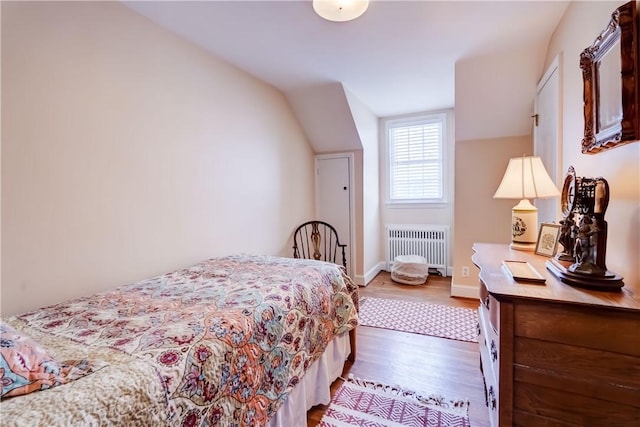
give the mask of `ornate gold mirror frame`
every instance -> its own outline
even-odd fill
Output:
[[[590,154],[639,140],[640,136],[639,109],[639,82],[638,59],[640,55],[638,43],[638,27],[636,7],[636,0],[633,0],[613,11],[609,24],[596,39],[593,44],[581,53],[580,64],[583,74],[584,120],[584,137],[582,141],[582,153]]]

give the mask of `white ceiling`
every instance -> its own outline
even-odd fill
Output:
[[[207,50],[288,94],[307,87],[340,82],[377,116],[382,117],[454,107],[454,69],[456,61],[531,45],[546,46],[569,2],[563,1],[373,1],[364,15],[354,21],[338,23],[325,20],[314,14],[310,1],[126,1],[127,6]]]

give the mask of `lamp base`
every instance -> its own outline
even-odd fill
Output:
[[[526,243],[513,242],[512,241],[508,248],[515,250],[516,251],[523,251],[532,252],[536,249],[536,244],[534,243]]]
[[[509,248],[516,250],[533,252],[536,246],[538,230],[538,213],[537,208],[530,203],[528,199],[522,199],[519,204],[512,208],[512,242]]]
[[[528,251],[533,252],[535,249],[536,244],[534,243],[530,243],[512,242],[510,245],[510,249],[515,250],[524,251]]]

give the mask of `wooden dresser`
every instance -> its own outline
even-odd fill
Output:
[[[510,250],[507,244],[474,244],[473,262],[480,270],[479,338],[481,365],[492,426],[640,426],[640,297],[625,289],[616,292],[589,290],[570,286],[561,282],[544,267],[547,258],[528,252]],[[514,282],[502,267],[502,260],[525,260],[547,280],[544,284]]]

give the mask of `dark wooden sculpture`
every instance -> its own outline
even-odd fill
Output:
[[[608,182],[602,177],[591,178],[577,177],[574,168],[570,167],[564,182],[561,203],[563,215],[559,240],[564,249],[555,258],[547,263],[547,268],[564,282],[571,285],[577,286],[613,289],[621,288],[624,284],[621,277],[614,273],[607,270],[606,261],[607,223],[604,218],[609,201],[609,189]]]

